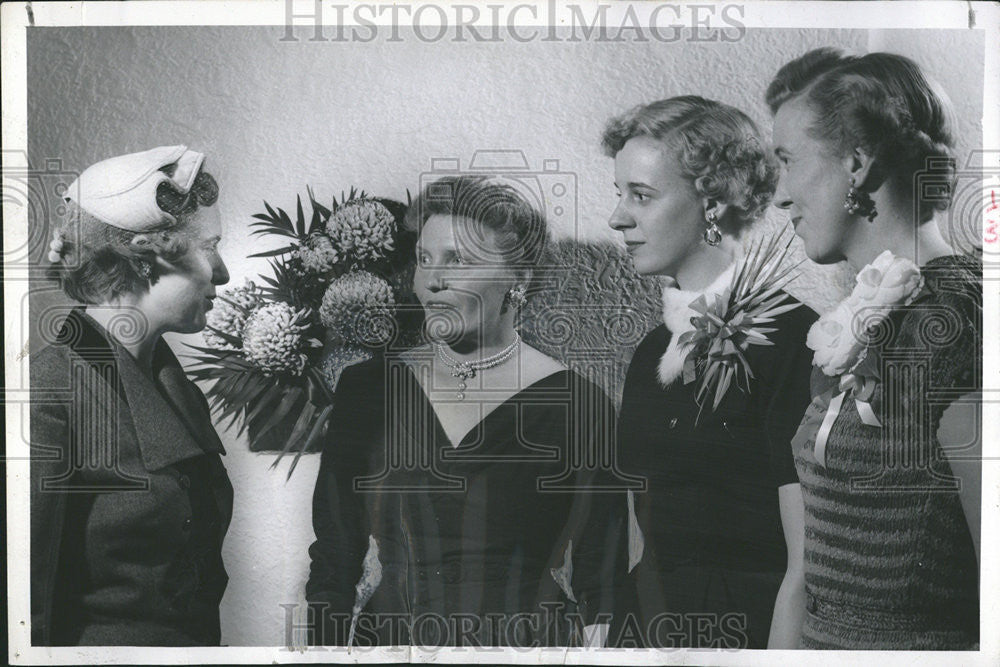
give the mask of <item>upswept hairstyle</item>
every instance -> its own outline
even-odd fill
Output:
[[[859,56],[848,55],[837,49],[821,47],[785,64],[776,74],[766,92],[766,100],[773,114],[789,100],[801,97],[813,113],[815,121],[811,128],[811,135],[824,142],[839,155],[846,155],[859,147],[875,158],[877,167],[900,193],[909,193],[917,206],[919,222],[925,222],[933,217],[935,211],[948,209],[953,194],[955,174],[953,115],[950,101],[938,85],[926,77],[916,63],[901,55],[880,52]]]
[[[737,234],[763,215],[774,194],[777,178],[777,168],[755,124],[746,114],[731,106],[697,96],[679,96],[639,106],[608,122],[603,134],[602,143],[605,153],[612,158],[620,151],[628,140],[638,136],[647,136],[658,140],[676,151],[681,173],[690,178],[699,194],[729,205],[726,216],[717,223],[729,232]]]
[[[549,240],[549,234],[544,216],[511,186],[482,175],[457,175],[443,177],[427,185],[413,202],[407,212],[404,227],[418,234],[432,215],[449,215],[473,220],[493,232],[501,257],[491,257],[483,250],[482,257],[520,268],[534,269],[540,262]]]
[[[61,288],[72,299],[87,304],[105,303],[123,295],[145,291],[157,280],[155,259],[159,257],[169,262],[178,261],[189,249],[188,216],[202,206],[211,206],[217,201],[219,190],[216,180],[206,172],[199,172],[188,193],[180,193],[165,181],[157,187],[156,201],[161,210],[174,216],[177,222],[152,231],[133,232],[110,225],[90,214],[73,201],[66,202],[67,212],[63,223],[55,233],[62,242],[61,259],[49,266],[49,276],[60,283]],[[162,169],[170,175],[176,164]]]

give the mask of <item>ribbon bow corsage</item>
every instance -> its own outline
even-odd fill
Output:
[[[841,376],[837,387],[817,395],[807,409],[802,422],[793,439],[795,448],[812,446],[814,458],[820,466],[826,467],[825,455],[828,440],[833,427],[846,399],[853,398],[861,421],[868,426],[882,427],[869,401],[877,386],[878,380],[874,378],[849,373]]]

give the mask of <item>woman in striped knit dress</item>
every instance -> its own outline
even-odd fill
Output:
[[[807,612],[802,637],[803,648],[880,649],[972,649],[979,642],[978,591],[979,480],[977,403],[973,399],[982,386],[981,263],[952,251],[939,231],[934,215],[949,206],[955,174],[949,102],[910,59],[884,52],[855,57],[820,48],[789,63],[778,72],[766,95],[774,117],[774,149],[783,166],[775,202],[787,210],[811,260],[824,264],[846,260],[859,274],[852,294],[811,328],[807,343],[814,351],[813,400],[792,443],[805,506],[804,579]]]

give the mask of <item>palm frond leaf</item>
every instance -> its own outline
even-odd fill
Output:
[[[289,245],[279,248],[267,251],[263,251],[258,253],[254,253],[247,256],[249,258],[263,258],[279,256],[293,251],[299,246],[292,244],[294,245]]]
[[[302,437],[306,435],[312,424],[312,419],[316,411],[316,406],[312,403],[307,401],[294,425],[290,434],[282,450],[272,463],[271,468],[274,469],[285,455],[299,442]]]
[[[320,413],[316,419],[310,432],[303,444],[299,449],[294,458],[287,474],[286,481],[290,478],[303,453],[311,450],[314,445],[324,433],[333,407],[332,405],[327,405]]]
[[[279,385],[283,392],[283,396],[274,411],[256,434],[256,438],[261,438],[288,416],[295,404],[301,397],[303,392],[301,388],[296,386],[290,387]]]

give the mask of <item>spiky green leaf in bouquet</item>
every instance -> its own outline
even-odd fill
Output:
[[[737,268],[730,286],[720,294],[709,297],[703,294],[688,306],[698,314],[690,320],[694,328],[679,337],[678,344],[689,348],[684,364],[683,378],[685,385],[697,381],[696,400],[699,407],[698,419],[709,400],[713,411],[717,409],[733,383],[743,392],[749,393],[754,374],[744,353],[753,345],[774,345],[767,336],[777,328],[762,325],[773,323],[778,316],[800,306],[800,302],[789,302],[789,297],[782,291],[793,278],[793,272],[798,264],[786,265],[792,239],[783,240],[784,234],[775,234],[755,242]]]

